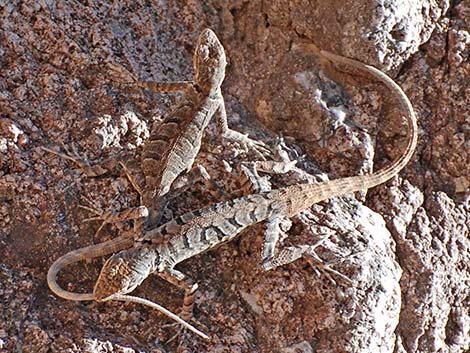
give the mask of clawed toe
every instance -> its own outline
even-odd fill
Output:
[[[246,136],[246,141],[244,141],[243,146],[245,150],[253,150],[256,154],[261,160],[266,160],[266,157],[272,156],[272,153],[268,147],[263,142],[254,140],[251,139]]]

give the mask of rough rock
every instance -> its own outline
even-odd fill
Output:
[[[181,1],[15,2],[0,0],[0,319],[0,352],[182,352],[467,352],[470,348],[469,278],[470,196],[470,1],[333,1],[325,2],[284,0],[262,1]],[[403,150],[404,133],[399,111],[385,88],[364,76],[330,75],[315,55],[301,48],[304,42],[377,66],[393,77],[408,94],[419,116],[420,138],[415,156],[399,177],[368,192],[328,200],[295,217],[285,244],[319,244],[317,262],[300,261],[265,273],[259,261],[264,225],[253,226],[234,241],[183,263],[181,269],[201,285],[195,308],[195,325],[212,335],[210,343],[186,333],[180,342],[165,342],[176,332],[164,317],[144,307],[116,302],[103,304],[68,302],[54,296],[46,285],[46,271],[54,260],[68,251],[117,236],[119,228],[108,224],[96,235],[100,223],[83,221],[92,215],[78,205],[87,205],[85,198],[102,208],[122,209],[139,204],[138,196],[123,173],[118,171],[98,178],[86,178],[75,163],[41,149],[75,149],[92,163],[124,150],[137,151],[148,136],[148,125],[164,116],[182,97],[133,90],[109,71],[109,64],[118,64],[145,80],[164,81],[191,79],[192,53],[198,33],[208,26],[216,32],[226,49],[229,63],[223,89],[231,127],[271,144],[282,133],[290,156],[299,160],[298,167],[311,175],[305,178],[312,181],[368,173],[389,163]],[[196,163],[203,165],[219,186],[232,193],[230,168],[254,157],[221,140],[211,125]],[[176,312],[182,303],[177,289],[156,277],[148,278],[135,292]],[[64,270],[59,282],[71,291],[90,291],[104,258]],[[199,183],[170,203],[168,217],[218,201]],[[272,177],[274,187],[296,182],[295,175]]]

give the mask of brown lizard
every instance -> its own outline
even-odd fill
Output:
[[[141,204],[146,206],[149,210],[148,226],[154,226],[157,222],[157,215],[162,203],[161,198],[167,194],[176,178],[185,171],[189,172],[200,149],[202,137],[207,126],[213,116],[215,116],[218,129],[223,137],[240,144],[245,147],[253,148],[258,154],[264,154],[268,152],[263,143],[251,139],[247,136],[229,128],[221,86],[225,76],[226,58],[224,48],[213,31],[205,28],[200,34],[197,41],[193,58],[193,64],[195,76],[193,81],[166,82],[151,82],[141,81],[125,70],[127,75],[132,76],[132,84],[158,92],[173,92],[182,91],[186,94],[183,100],[163,121],[154,123],[151,129],[149,138],[144,144],[140,163],[141,171],[135,165],[136,161],[125,154],[117,158],[105,161],[102,165],[89,166],[78,158],[61,154],[46,148],[46,150],[75,161],[85,170],[85,174],[89,176],[95,176],[103,174],[120,162],[123,166],[132,184],[141,196]],[[122,215],[110,212],[100,215],[106,222],[114,222],[118,218],[122,219]],[[122,73],[122,67],[109,64],[112,71]]]
[[[226,58],[224,48],[213,31],[205,28],[201,33],[197,41],[193,58],[193,63],[195,75],[194,81],[187,81],[168,83],[162,83],[148,82],[135,80],[135,84],[156,92],[185,91],[185,99],[172,113],[168,118],[152,127],[149,139],[144,145],[142,159],[142,170],[145,176],[145,186],[138,186],[143,197],[143,205],[151,204],[152,200],[158,199],[168,193],[173,182],[184,170],[189,171],[200,148],[204,131],[212,117],[215,116],[218,129],[223,137],[247,147],[252,148],[260,153],[268,152],[263,143],[253,140],[242,134],[228,127],[225,105],[221,90],[221,85],[225,76]]]
[[[198,210],[184,214],[154,229],[147,231],[135,242],[133,247],[119,252],[105,262],[92,293],[87,295],[97,301],[126,300],[127,294],[135,289],[149,274],[155,273],[185,291],[182,316],[189,319],[192,309],[194,296],[198,285],[175,268],[177,264],[195,255],[202,253],[234,238],[247,227],[262,221],[267,221],[264,246],[262,252],[262,264],[266,271],[294,261],[313,252],[316,247],[308,245],[288,247],[277,251],[276,246],[281,231],[279,224],[283,217],[291,217],[320,201],[347,193],[368,189],[385,182],[397,174],[409,162],[417,143],[417,121],[412,105],[404,92],[393,80],[379,70],[351,59],[344,58],[321,50],[320,54],[336,66],[341,65],[351,66],[370,74],[383,83],[398,97],[407,123],[407,144],[404,153],[390,165],[370,175],[347,177],[315,184],[300,184],[246,196],[208,206]],[[55,276],[64,264],[59,259],[51,267],[49,271],[54,276],[48,276],[49,286],[57,286]]]

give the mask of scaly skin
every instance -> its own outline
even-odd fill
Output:
[[[214,32],[206,28],[200,35],[197,42],[193,60],[195,75],[194,81],[186,81],[167,83],[141,82],[134,78],[134,84],[157,92],[170,91],[184,91],[186,95],[184,101],[162,122],[153,125],[149,139],[144,143],[141,161],[141,172],[131,166],[137,161],[122,162],[129,158],[126,153],[114,160],[108,159],[106,168],[98,166],[90,166],[79,158],[61,154],[46,148],[45,150],[73,160],[80,165],[88,176],[101,175],[119,162],[123,164],[131,182],[141,195],[142,206],[146,207],[147,224],[156,224],[161,203],[161,198],[168,193],[172,184],[179,175],[190,170],[199,151],[204,131],[213,115],[215,115],[218,128],[223,137],[255,150],[259,155],[268,152],[263,143],[252,140],[246,136],[228,127],[224,101],[220,87],[225,76],[226,59],[224,49]],[[79,261],[109,254],[130,247],[133,243],[131,238],[123,236],[111,241],[70,252],[54,262],[48,273],[48,284],[53,292],[64,299],[75,300],[92,300],[97,298],[92,293],[77,294],[63,290],[57,283],[57,274],[64,267]],[[103,212],[93,219],[103,219],[105,223],[125,220],[126,213],[134,213],[133,208],[119,213]],[[135,229],[136,233],[142,229],[142,221],[135,221]]]
[[[134,243],[134,239],[131,234],[127,234],[100,244],[89,246],[72,251],[64,255],[55,261],[48,270],[47,279],[49,288],[58,296],[68,300],[81,301],[94,300],[94,295],[91,293],[84,293],[82,294],[70,292],[63,289],[57,284],[57,275],[63,268],[71,264],[81,261],[95,258],[111,254],[126,248],[130,248]]]
[[[169,192],[173,183],[178,176],[190,170],[199,151],[204,132],[211,119],[215,116],[218,129],[223,137],[253,150],[260,155],[268,153],[263,143],[250,139],[245,135],[229,128],[221,86],[225,76],[226,58],[224,48],[213,31],[205,28],[200,34],[197,41],[193,58],[193,64],[195,76],[193,81],[168,82],[150,82],[140,81],[129,72],[125,73],[133,79],[132,85],[158,92],[184,92],[184,98],[181,103],[167,115],[163,121],[154,123],[151,129],[149,138],[144,144],[140,160],[132,159],[129,153],[122,153],[115,158],[111,158],[99,164],[91,166],[77,155],[62,154],[48,148],[43,148],[50,152],[72,160],[80,166],[86,175],[91,177],[101,175],[113,168],[119,163],[123,164],[131,182],[141,196],[141,204],[149,209],[148,225],[153,226],[157,223],[164,196]],[[111,71],[122,73],[123,68],[110,65]],[[106,222],[113,222],[110,217]]]
[[[163,122],[153,124],[149,138],[144,145],[141,165],[145,180],[144,185],[138,185],[142,196],[142,203],[149,208],[159,207],[158,201],[162,196],[166,195],[175,179],[185,171],[190,170],[201,147],[201,141],[206,127],[214,115],[220,134],[225,138],[251,148],[260,153],[267,153],[263,143],[255,141],[240,133],[229,128],[221,88],[225,76],[226,58],[224,48],[213,31],[205,28],[200,35],[197,41],[193,58],[193,63],[195,75],[194,81],[185,81],[173,83],[160,83],[135,81],[136,84],[156,92],[171,91],[184,91],[185,99]]]
[[[417,120],[412,106],[406,95],[396,83],[379,70],[356,61],[325,52],[320,53],[334,64],[345,64],[365,71],[385,84],[399,99],[407,124],[407,145],[402,155],[390,165],[370,175],[346,177],[317,184],[309,184],[295,185],[274,190],[246,196],[213,205],[182,215],[159,227],[149,231],[135,243],[134,247],[113,255],[104,265],[94,289],[95,299],[99,301],[111,300],[116,295],[128,293],[141,283],[150,273],[155,273],[186,291],[183,317],[190,317],[192,302],[197,285],[180,272],[175,269],[175,265],[195,255],[200,254],[234,238],[247,227],[262,221],[268,221],[265,245],[263,252],[263,267],[268,270],[293,261],[314,249],[308,246],[286,248],[277,253],[275,248],[280,230],[278,226],[281,218],[285,216],[290,217],[323,200],[348,193],[368,189],[385,182],[399,173],[402,168],[408,163],[415,150],[417,142]]]
[[[402,155],[390,165],[370,175],[348,177],[315,184],[296,185],[250,195],[208,206],[175,218],[169,222],[147,232],[135,242],[133,247],[119,252],[106,261],[95,285],[92,297],[98,301],[112,300],[132,291],[151,273],[155,273],[185,291],[185,297],[182,318],[190,318],[194,295],[197,289],[197,284],[175,269],[175,265],[193,256],[209,250],[223,243],[231,240],[246,228],[262,221],[267,221],[266,238],[262,256],[264,269],[269,270],[291,262],[314,250],[312,246],[287,247],[276,253],[276,245],[280,232],[279,223],[281,218],[295,215],[316,203],[329,198],[370,188],[385,182],[399,173],[412,157],[417,143],[417,120],[412,106],[406,95],[396,83],[379,70],[356,61],[322,51],[319,54],[335,64],[350,66],[366,72],[385,84],[399,99],[407,124],[407,145]]]

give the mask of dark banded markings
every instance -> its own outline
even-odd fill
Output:
[[[199,139],[199,136],[202,136],[203,132],[203,130],[197,126],[194,122],[190,122],[185,128],[185,136],[186,136],[194,141],[195,140]]]
[[[185,224],[185,222],[182,218],[182,216],[177,216],[179,217],[176,217],[173,219],[176,224],[181,225]]]
[[[197,217],[196,212],[198,211],[193,211],[195,212],[189,212],[184,214],[178,217],[182,220],[183,223],[181,224],[187,224],[193,219]]]
[[[176,166],[180,168],[185,166],[185,159],[184,161],[185,156],[181,156],[180,154],[185,154],[178,149],[180,146],[175,145],[168,154],[168,161],[171,162],[168,166]]]
[[[256,219],[256,222],[258,222],[268,218],[269,214],[268,205],[264,203],[261,203],[256,206],[253,211],[254,218]]]
[[[242,228],[245,227],[245,224],[241,223],[237,220],[236,216],[234,217],[228,218],[227,221],[234,226],[238,228]]]
[[[198,209],[196,210],[191,212],[194,217],[201,217],[203,212],[203,209]]]
[[[257,222],[256,221],[256,220],[250,216],[253,214],[251,210],[241,210],[235,213],[235,221],[243,227],[249,226],[250,225]]]
[[[219,203],[214,205],[214,211],[222,215],[227,216],[230,211],[232,211],[233,207],[227,202],[222,202],[224,203]]]
[[[160,228],[160,234],[163,236],[168,234],[168,229],[170,226],[170,224],[165,224],[164,226]]]
[[[174,235],[179,234],[180,230],[181,232],[181,227],[173,218],[173,220],[165,224],[159,228],[159,233],[162,235],[167,235],[169,234]]]
[[[181,233],[181,237],[183,241],[183,244],[186,249],[190,249],[191,248],[191,244],[189,238],[189,236],[188,235],[183,233],[182,235]]]
[[[251,224],[255,224],[258,223],[258,220],[255,214],[254,210],[249,210],[248,215],[249,219],[250,217]]]
[[[240,201],[242,200],[236,199],[230,199],[225,202],[226,205],[232,208],[234,208],[240,205]]]
[[[160,170],[161,163],[157,160],[150,158],[144,158],[142,162],[144,173],[147,175],[152,175],[156,172]]]
[[[166,140],[158,139],[154,139],[152,140],[147,140],[145,144],[144,151],[144,153],[147,157],[147,155],[151,158],[157,154],[158,158],[160,158],[168,148],[168,141]]]
[[[208,228],[201,229],[200,233],[201,237],[201,242],[205,243],[206,244],[214,244],[218,243],[218,231],[212,227],[206,227]]]
[[[160,140],[164,141],[174,137],[178,134],[179,130],[179,121],[175,121],[177,122],[166,122],[157,127],[159,128],[158,129],[152,130],[151,135],[150,133],[149,139],[153,141]]]
[[[175,151],[177,154],[181,154],[185,158],[189,151],[192,151],[195,147],[193,143],[193,141],[189,140],[187,136],[180,136],[180,138],[178,139]]]
[[[219,236],[219,240],[223,240],[223,238],[231,236],[237,234],[239,231],[239,227],[233,224],[228,220],[230,219],[224,219],[221,223],[215,224],[214,223],[213,227],[218,230]]]
[[[164,143],[156,142],[149,142],[149,144],[153,144],[155,146],[148,146],[149,148],[145,147],[143,151],[142,157],[143,161],[145,159],[152,159],[156,161],[157,162],[161,162],[161,159],[166,155],[169,148],[170,148],[168,144]]]
[[[177,256],[179,252],[176,249],[172,241],[168,241],[167,243],[168,251],[172,258],[176,257],[175,256],[176,254]]]
[[[196,117],[192,122],[197,129],[202,132],[207,125],[207,115],[208,115],[207,111],[208,110],[200,112],[205,115],[203,116],[196,116]]]

